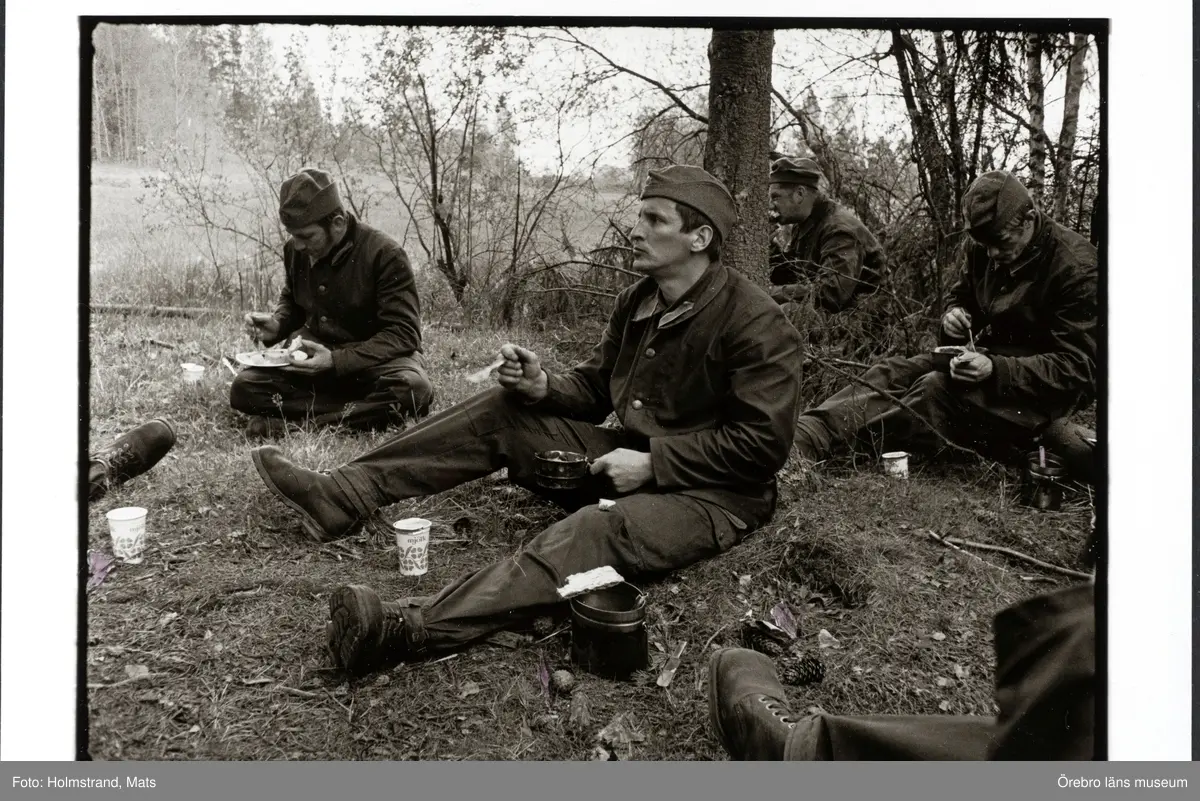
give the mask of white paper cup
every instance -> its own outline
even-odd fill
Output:
[[[431,524],[429,520],[418,518],[406,518],[393,523],[395,533],[401,575],[412,576],[424,575],[427,571],[428,546]]]
[[[902,452],[890,452],[882,454],[882,464],[884,474],[897,478],[906,479],[909,477],[908,465],[908,458],[909,454]]]
[[[109,511],[106,515],[109,524],[114,556],[121,561],[130,564],[141,564],[145,547],[147,509],[139,507],[124,507]]]
[[[183,379],[183,383],[194,384],[200,383],[203,378],[205,370],[205,366],[192,363],[181,363]]]

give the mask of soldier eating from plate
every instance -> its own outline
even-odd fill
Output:
[[[248,434],[268,438],[285,432],[289,424],[304,421],[318,425],[339,424],[356,429],[375,429],[427,415],[434,393],[423,359],[419,300],[409,259],[395,239],[359,220],[344,207],[335,182],[327,172],[306,167],[281,184],[279,216],[290,237],[284,247],[284,283],[272,312],[249,312],[245,317],[246,334],[267,346],[291,345],[293,349],[278,367],[249,367],[237,375],[230,390],[231,407],[250,416]]]

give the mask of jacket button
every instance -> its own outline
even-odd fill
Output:
[[[318,290],[321,294],[326,292],[326,285],[319,285]]]
[[[643,403],[639,400],[634,400],[631,405],[634,410],[639,410],[643,408]]]
[[[323,315],[319,319],[323,322],[327,322],[328,319],[327,316]]]
[[[657,354],[653,348],[647,348],[644,355],[648,358],[654,357]]]

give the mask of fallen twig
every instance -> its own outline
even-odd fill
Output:
[[[862,369],[869,369],[871,365],[865,363],[837,358],[831,357],[823,357],[811,355],[805,359],[805,365],[813,361],[822,361],[845,365]]]
[[[727,623],[717,629],[700,650],[701,655],[707,653],[707,649],[719,634],[731,624]]]
[[[569,623],[536,641],[532,644],[540,644],[560,635],[565,632],[571,627]]]
[[[199,307],[174,307],[147,305],[143,306],[126,304],[92,304],[88,306],[90,312],[100,314],[104,313],[135,314],[151,316],[182,317],[197,317],[207,315],[232,315],[231,310]]]
[[[1045,562],[1010,548],[947,537],[945,540],[948,544],[1001,553],[1051,571],[1077,578],[1091,580],[1091,574],[1085,573]]]
[[[306,691],[284,685],[277,685],[271,689],[273,689],[282,691],[289,694],[308,699],[315,699],[319,697],[316,693]]]
[[[149,338],[144,341],[149,344],[173,350],[177,349],[176,345],[153,338]]]
[[[150,673],[128,678],[108,684],[98,683],[90,683],[87,685],[88,689],[95,689],[114,688],[147,679],[160,677],[166,674],[162,673]]]
[[[935,532],[927,529],[926,532],[932,539],[943,545],[967,556],[977,560],[1004,573],[1008,573],[1008,569],[984,559],[978,555],[964,550],[957,545],[949,541],[949,537],[942,537]]]

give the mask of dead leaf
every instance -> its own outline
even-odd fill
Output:
[[[171,623],[180,616],[175,612],[166,612],[157,620],[157,628],[163,628]]]
[[[234,530],[229,533],[230,538],[236,538],[244,536],[244,532],[238,530]]]
[[[147,666],[138,664],[140,665],[126,665],[124,669],[129,679],[138,679],[149,675],[150,672]]]
[[[740,588],[748,587],[753,577],[749,574],[738,576],[738,583]]]
[[[115,559],[100,551],[89,551],[88,556],[90,577],[87,583],[87,589],[92,590],[99,586],[116,565]]]
[[[211,640],[214,636],[212,630],[206,630],[203,637],[204,640]]]
[[[932,638],[937,641],[943,641],[946,639],[946,635],[939,631],[932,634]]]
[[[936,682],[937,686],[943,688],[951,686],[954,682],[952,680],[944,677],[937,677]]]
[[[798,630],[797,625],[789,607],[784,601],[780,601],[771,609],[771,616],[776,625],[789,635],[793,639],[797,638]]]
[[[257,678],[245,679],[242,680],[242,684],[248,686],[267,684],[272,684],[275,680],[269,677],[255,677]]]
[[[938,708],[942,711],[949,711],[951,706],[950,701],[946,700],[942,700],[944,701],[940,702]]]
[[[468,697],[480,693],[480,686],[475,681],[469,681],[462,685],[461,691],[459,695],[460,700]]]
[[[612,753],[618,761],[629,761],[633,754],[633,744],[645,742],[645,736],[637,727],[630,713],[619,713],[597,734],[597,739],[603,744],[612,749]]]
[[[612,753],[604,747],[600,745],[596,745],[593,749],[590,756],[590,761],[612,761]]]
[[[197,733],[200,731],[200,727],[197,723],[196,725],[194,725],[189,729],[189,733]]]
[[[821,629],[818,634],[818,644],[820,649],[835,648],[840,648],[840,643],[827,629]]]
[[[953,668],[956,677],[961,680],[966,679],[969,675],[970,670],[956,663]]]
[[[583,691],[576,691],[573,695],[571,700],[569,717],[568,721],[570,727],[574,730],[579,731],[590,727],[591,723],[591,717],[588,699]]]
[[[678,594],[680,590],[678,584],[673,584],[669,586],[669,591],[673,594]]]

